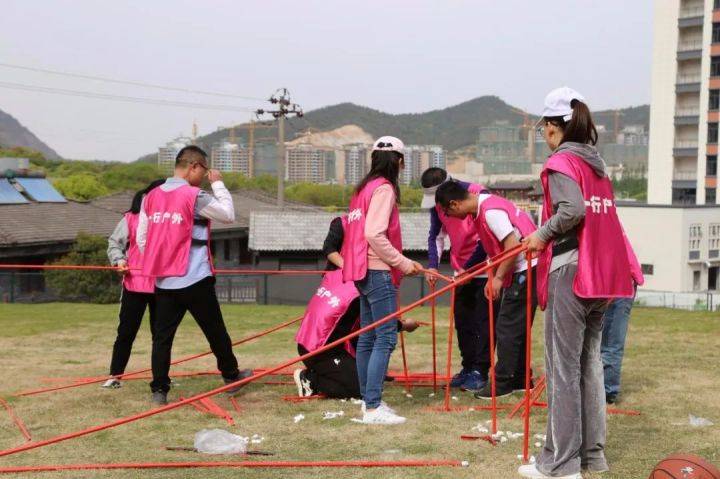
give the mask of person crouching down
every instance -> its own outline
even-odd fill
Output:
[[[343,259],[340,253],[342,247],[347,216],[334,218],[323,245],[323,252],[327,258],[326,273],[315,295],[311,298],[296,337],[299,355],[304,355],[325,345],[333,342],[359,329],[360,302],[359,293],[353,281],[343,282],[342,275]],[[357,338],[344,343],[303,361],[307,368],[295,370],[293,374],[299,396],[304,397],[321,394],[329,398],[361,398],[356,361],[356,352]],[[412,318],[397,322],[402,330],[410,332],[418,327]]]

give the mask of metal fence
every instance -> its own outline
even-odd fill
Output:
[[[222,275],[217,277],[216,290],[220,303],[233,303],[282,304],[305,305],[320,283],[320,275],[306,276],[233,275]],[[63,297],[47,285],[43,271],[16,272],[10,271],[0,271],[0,303],[18,302],[31,303],[78,300],[78,298]],[[638,290],[635,302],[636,306],[657,307],[697,311],[720,311],[720,292],[675,293],[669,292]],[[421,277],[405,278],[400,293],[400,304],[407,304],[429,294],[429,288]],[[438,298],[438,304],[447,304],[448,294]],[[119,300],[120,294],[119,288],[116,294]]]
[[[714,292],[679,293],[656,291],[648,291],[638,290],[635,300],[635,304],[639,306],[652,307],[658,307],[687,310],[692,311],[720,311],[720,293]]]

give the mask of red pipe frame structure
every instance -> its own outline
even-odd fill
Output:
[[[491,268],[492,264],[488,261],[479,264],[472,268],[462,276],[458,277],[454,283],[446,285],[433,293],[418,300],[379,320],[374,323],[326,345],[310,353],[293,358],[267,370],[249,377],[191,397],[183,400],[95,426],[39,441],[35,441],[9,449],[0,451],[0,457],[7,456],[91,434],[149,417],[181,407],[204,398],[212,396],[251,382],[305,360],[342,344],[346,341],[382,325],[438,296],[452,290],[470,280],[474,277]],[[493,258],[494,261],[502,261],[518,254],[526,248],[522,244],[508,250]]]
[[[199,402],[207,407],[210,397],[280,371],[292,365],[328,350],[381,325],[427,302],[432,306],[431,315],[433,358],[432,388],[437,391],[436,331],[435,299],[450,290],[448,345],[444,410],[449,411],[458,408],[450,408],[450,383],[452,368],[452,340],[454,325],[454,303],[456,288],[484,272],[488,272],[488,282],[492,282],[496,265],[524,251],[528,262],[526,314],[526,351],[525,388],[523,420],[523,458],[526,463],[529,458],[530,413],[532,405],[543,406],[537,400],[543,388],[530,389],[532,342],[532,289],[533,274],[531,253],[521,244],[469,269],[459,277],[452,279],[435,272],[430,273],[449,282],[437,291],[433,283],[430,294],[363,328],[328,344],[314,351],[287,361],[277,366],[256,372],[252,376],[162,407],[149,410],[99,425],[47,439],[33,442],[25,427],[6,402],[0,399],[29,442],[23,445],[0,451],[0,457],[11,455],[105,430],[152,416],[187,405],[197,406]],[[238,462],[121,463],[115,464],[89,464],[0,468],[0,473],[7,473],[91,469],[129,469],[207,467],[401,467],[454,466],[467,465],[458,461],[405,461],[383,462],[356,461],[292,462],[253,462]],[[498,406],[496,400],[494,304],[489,300],[490,369],[489,373],[492,393],[490,407],[471,407],[475,410],[490,409],[492,413],[492,434],[497,434],[497,410],[509,405]],[[97,266],[39,265],[0,265],[0,269],[119,270],[115,267]],[[269,275],[286,274],[324,274],[325,271],[230,270],[215,270],[219,274],[265,274]],[[104,376],[90,380],[18,394],[25,396],[101,382],[108,378]],[[237,341],[236,345],[261,337],[300,321],[299,317]],[[401,340],[406,387],[410,385],[413,377],[408,373],[403,336],[401,332]],[[177,364],[211,354],[207,352],[185,357],[172,362]],[[149,368],[115,376],[119,378],[147,373]],[[633,415],[640,414],[634,411],[612,410],[613,413]],[[232,396],[231,401],[236,411],[241,409]],[[221,412],[229,416],[227,412],[218,407],[217,415]],[[511,413],[510,418],[517,411],[517,407]]]

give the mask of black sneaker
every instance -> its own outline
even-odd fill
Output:
[[[514,390],[511,383],[507,381],[496,381],[495,396],[497,398],[504,397],[512,394]],[[492,394],[491,383],[492,382],[488,381],[483,388],[474,394],[474,397],[478,399],[492,399]]]
[[[167,400],[167,392],[161,391],[154,391],[152,394],[152,400],[151,398],[152,403],[158,405],[162,406],[163,405],[167,405],[168,401]]]
[[[229,379],[223,378],[224,383],[227,385],[244,379],[253,375],[253,371],[249,369],[243,369],[245,370],[240,370],[238,376],[234,379]],[[225,391],[225,394],[232,396],[238,393],[245,385],[239,385],[229,389]]]
[[[525,392],[525,380],[524,378],[521,380],[514,381],[513,386],[513,392]],[[530,390],[534,389],[534,382],[531,378],[530,383]]]
[[[607,393],[606,396],[606,404],[611,405],[616,403],[617,401],[617,394],[615,393]]]

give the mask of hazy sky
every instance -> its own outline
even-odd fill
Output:
[[[493,94],[514,105],[538,113],[545,94],[552,88],[566,84],[582,92],[595,110],[648,103],[650,99],[652,0],[454,1],[389,0],[323,1],[91,1],[24,0],[2,2],[0,21],[0,63],[5,63],[253,97],[264,99],[279,87],[287,87],[305,110],[348,101],[393,113],[420,112],[446,107],[482,95]],[[231,112],[117,102],[0,88],[0,108],[12,115],[66,158],[132,161],[181,133],[189,134],[194,118],[201,134],[251,118],[247,111]],[[263,102],[173,92],[23,71],[0,67],[0,82],[111,94],[246,108],[264,107]]]

